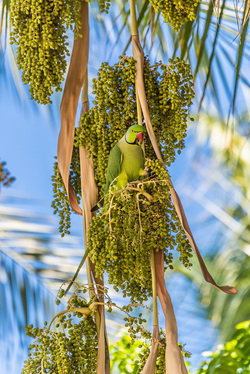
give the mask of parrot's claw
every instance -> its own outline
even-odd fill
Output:
[[[148,193],[142,189],[137,186],[138,187],[132,187],[130,186],[134,184],[138,185],[143,183],[142,182],[138,180],[138,181],[129,182],[124,188],[125,189],[136,191],[138,191],[138,192],[137,196],[141,194],[145,196],[148,200],[148,201],[152,201],[152,196]]]

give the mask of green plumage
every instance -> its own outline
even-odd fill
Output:
[[[144,135],[146,131],[145,128],[139,125],[134,125],[129,128],[124,136],[119,140],[111,150],[109,155],[106,179],[105,194],[107,194],[109,190],[111,183],[114,181],[112,185],[118,190],[124,188],[128,182],[136,181],[143,174],[144,168],[145,155],[144,150]],[[96,206],[91,209],[92,212],[98,210],[99,206],[102,206],[104,201],[104,197]]]
[[[120,140],[111,150],[109,157],[107,171],[105,193],[105,195],[108,191],[111,183],[117,178],[115,185],[116,185],[117,190],[124,188],[128,182],[136,181],[143,173],[145,157],[144,152],[144,144],[143,137],[144,139],[145,128],[139,125],[134,125],[129,128],[127,132]]]

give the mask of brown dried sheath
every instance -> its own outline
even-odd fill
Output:
[[[132,36],[133,49],[134,57],[136,61],[136,83],[142,110],[146,124],[147,131],[149,136],[155,152],[158,159],[163,163],[163,161],[156,139],[153,128],[151,123],[145,91],[143,76],[143,70],[144,58],[143,51],[140,44],[138,36]],[[197,256],[203,275],[205,280],[210,283],[217,288],[228,294],[236,294],[237,290],[233,287],[229,286],[218,286],[208,271],[200,253],[194,239],[187,220],[182,204],[178,195],[174,188],[171,180],[169,179],[168,181],[170,185],[170,193],[172,197],[173,203],[181,223],[187,236],[192,248]]]
[[[70,63],[64,89],[60,108],[61,122],[61,127],[58,140],[58,146],[57,150],[58,164],[61,174],[69,199],[70,204],[73,210],[78,214],[82,214],[81,208],[78,205],[74,190],[69,184],[69,172],[72,155],[74,137],[76,112],[79,98],[87,68],[89,44],[88,4],[84,1],[81,1],[81,27],[79,31],[80,36],[74,42]]]

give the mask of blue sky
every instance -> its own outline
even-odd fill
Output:
[[[1,120],[0,126],[1,130],[0,143],[0,161],[7,161],[7,167],[16,180],[14,184],[8,189],[0,191],[2,195],[24,197],[30,199],[29,209],[50,217],[53,215],[51,206],[52,194],[51,177],[53,170],[54,158],[57,148],[57,140],[60,126],[59,109],[59,96],[51,108],[52,116],[44,107],[38,108],[29,101],[18,101],[12,85],[8,79],[6,81],[1,80],[0,100]],[[195,286],[190,292],[186,292],[186,285],[181,279],[173,277],[169,282],[169,291],[173,299],[179,325],[180,339],[187,344],[187,349],[193,353],[193,361],[197,363],[201,358],[201,351],[212,348],[217,335],[216,330],[211,322],[204,323],[204,312],[194,304]],[[199,187],[200,181],[191,166],[191,162],[197,153],[194,144],[196,138],[195,133],[196,123],[192,123],[186,143],[187,147],[177,159],[170,171],[173,181],[185,207],[195,237],[202,253],[208,248],[207,239],[203,233],[207,231],[202,228],[202,218],[212,217],[192,200],[188,199],[183,192],[185,188],[193,183],[195,188]],[[100,51],[99,45],[96,41],[97,34],[93,32],[91,37],[90,61],[89,65],[90,81],[95,74],[98,67],[106,54],[106,50]],[[211,169],[211,164],[208,155],[209,146],[199,150],[199,156],[203,161],[203,165]],[[75,235],[82,235],[82,226],[81,217],[74,216],[72,231]],[[115,60],[119,54],[119,50],[115,47],[111,60]],[[6,64],[10,64],[11,59],[6,55]],[[197,336],[192,344],[191,334]],[[213,219],[210,227],[217,227]],[[107,21],[106,26],[111,29],[111,24]],[[209,240],[214,241],[213,235],[210,235]],[[208,337],[204,343],[204,334]],[[201,342],[197,349],[197,341]]]

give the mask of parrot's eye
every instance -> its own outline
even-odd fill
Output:
[[[131,131],[134,132],[133,128]]]

